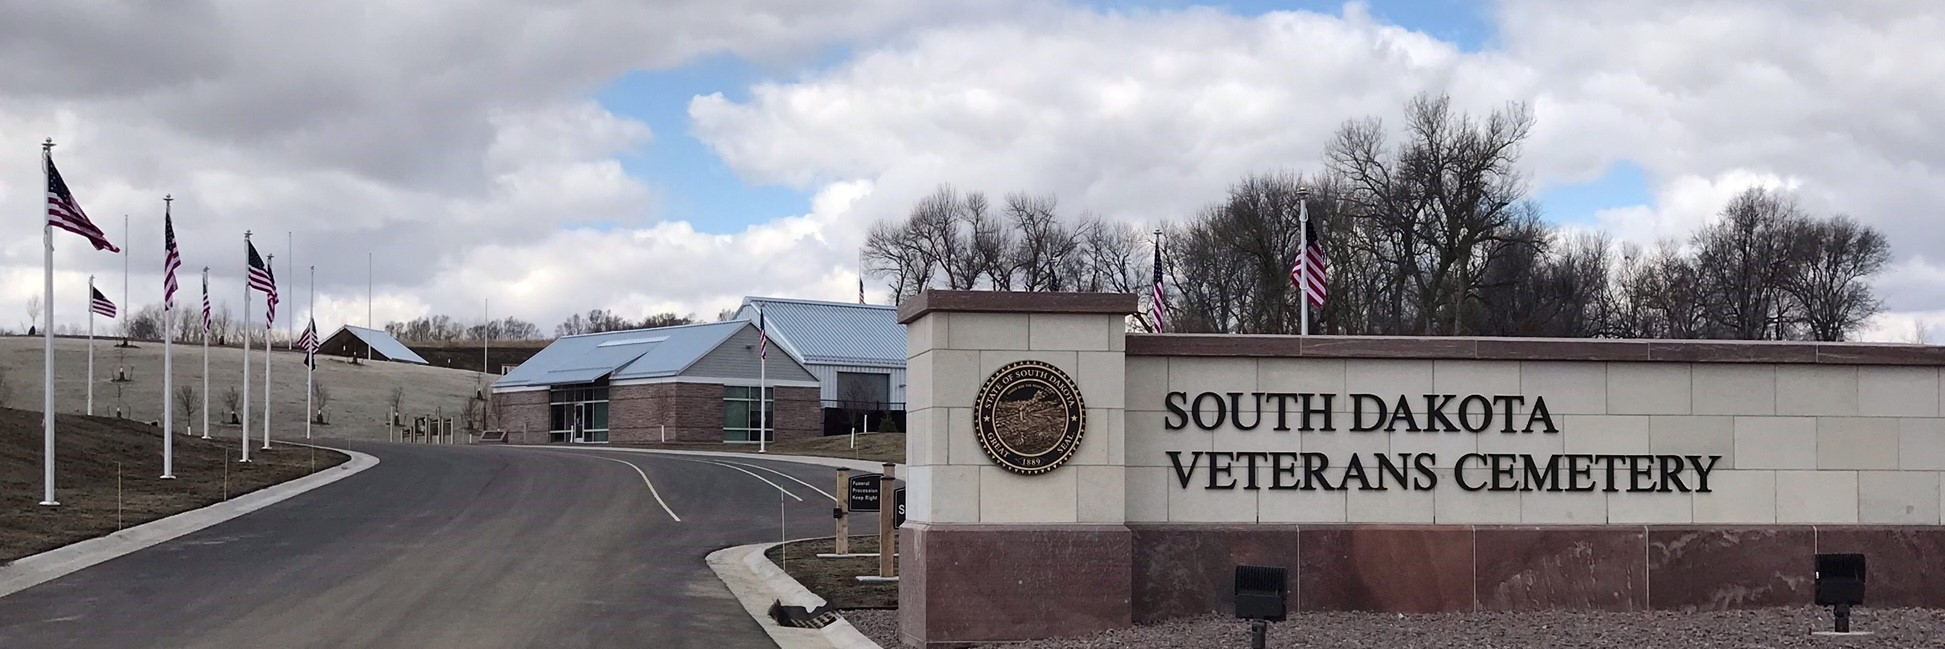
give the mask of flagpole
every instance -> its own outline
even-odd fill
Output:
[[[266,326],[264,364],[264,380],[263,389],[265,402],[263,407],[262,432],[263,443],[262,450],[270,450],[270,431],[271,357],[271,338],[274,332],[274,320],[267,317]],[[272,273],[270,269],[274,268],[274,254],[269,254],[265,262],[266,273]],[[268,292],[265,306],[269,309],[268,298]]]
[[[291,274],[294,261],[294,235],[293,231],[287,231],[287,275]],[[294,318],[286,317],[287,327],[287,349],[294,349],[295,343]]]
[[[89,322],[88,345],[86,414],[92,416],[94,385],[94,329],[95,315],[93,300],[95,276],[89,275],[89,295],[88,316]]]
[[[173,329],[173,296],[169,294],[165,285],[164,315],[163,319],[164,349],[163,420],[163,474],[160,479],[174,479],[173,468],[173,407],[172,392],[173,386],[172,351]],[[165,194],[165,228],[171,227],[170,216],[173,197]],[[165,250],[165,273],[173,278],[173,270],[169,269],[168,252]]]
[[[248,279],[250,242],[251,232],[246,230],[245,236],[246,246],[246,259],[243,286],[243,298],[242,309],[244,324],[239,330],[241,346],[243,354],[243,365],[241,431],[242,454],[240,462],[250,462],[250,436],[248,427],[250,422],[250,371],[248,363],[251,347],[248,335],[251,328],[247,324],[250,314],[250,283]]]
[[[1310,290],[1310,278],[1312,271],[1308,256],[1308,247],[1310,243],[1307,208],[1307,190],[1299,190],[1300,225],[1298,257],[1301,261],[1301,282],[1298,293],[1301,311],[1300,335],[1309,336],[1310,319],[1308,294]]]
[[[315,418],[314,393],[314,381],[315,363],[314,356],[310,355],[306,348],[307,381],[306,385],[305,438],[310,440],[312,433],[312,423]],[[311,320],[314,325],[315,266],[311,265],[309,269],[309,275],[310,287],[308,300],[310,304],[307,308],[311,313]]]
[[[757,308],[759,316],[759,331],[764,343],[760,349],[759,419],[761,423],[759,427],[759,453],[767,453],[767,439],[769,435],[770,417],[769,398],[767,382],[767,323],[763,317],[762,308],[759,303]]]
[[[52,269],[54,257],[52,233],[51,206],[45,202],[52,199],[44,198],[44,208],[42,213],[44,244],[44,272],[45,290],[43,294],[44,324],[44,391],[43,398],[44,452],[44,495],[40,504],[44,506],[58,506],[54,491],[55,445],[54,407],[53,386],[54,382],[53,325],[54,282]],[[52,183],[50,177],[52,140],[48,137],[43,144],[43,196]]]
[[[206,320],[202,332],[203,360],[203,376],[202,431],[201,439],[210,439],[209,430],[209,347],[210,329]],[[204,297],[207,301],[208,272],[209,268],[203,267],[203,277]]]
[[[121,304],[125,307],[131,304],[129,285],[129,262],[132,246],[124,248],[121,252],[124,259],[124,298]],[[123,308],[118,311],[118,317],[121,322],[123,330],[122,334],[124,346],[129,343],[129,331],[127,325],[127,308]],[[129,228],[129,216],[124,214],[124,241],[125,245],[130,241]],[[118,394],[118,408],[122,405]]]

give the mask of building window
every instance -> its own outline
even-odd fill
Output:
[[[759,387],[725,386],[724,442],[757,442],[761,431],[765,429],[766,416],[773,422],[775,401],[774,388],[768,389],[768,402],[764,404],[759,395]],[[773,423],[768,431],[768,441],[774,441],[775,430]]]
[[[550,442],[605,443],[609,438],[609,387],[599,384],[586,384],[553,387],[550,391]]]

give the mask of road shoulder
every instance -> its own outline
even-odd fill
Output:
[[[26,557],[0,567],[0,598],[127,554],[216,525],[356,474],[378,464],[378,459],[370,455],[340,448],[331,448],[350,456],[350,460],[333,468],[265,488],[225,501]]]

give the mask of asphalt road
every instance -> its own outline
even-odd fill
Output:
[[[0,647],[426,647],[774,647],[704,562],[705,554],[729,545],[831,534],[831,500],[775,470],[834,494],[834,469],[776,461],[678,457],[626,452],[342,442],[343,446],[380,457],[379,466],[231,521],[107,562],[0,599]],[[853,524],[875,530],[876,517]]]

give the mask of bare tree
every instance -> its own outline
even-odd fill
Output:
[[[395,386],[390,393],[388,401],[392,412],[392,416],[395,420],[402,412],[405,391],[402,386]]]
[[[1328,168],[1344,182],[1343,210],[1359,221],[1358,236],[1338,238],[1339,245],[1359,247],[1390,271],[1382,290],[1399,299],[1376,303],[1387,329],[1406,334],[1469,334],[1466,317],[1477,314],[1481,284],[1495,254],[1529,254],[1534,244],[1536,211],[1526,199],[1527,185],[1517,166],[1519,148],[1532,131],[1533,117],[1527,106],[1513,103],[1481,120],[1453,109],[1449,98],[1421,95],[1407,104],[1403,139],[1392,147],[1382,122],[1375,118],[1345,123],[1326,150]]]
[[[26,308],[27,312],[30,317],[30,329],[38,329],[40,320],[44,312],[42,298],[40,294],[36,293],[28,298],[26,302]]]
[[[1754,187],[1738,195],[1724,207],[1719,220],[1698,232],[1695,237],[1697,278],[1707,299],[1710,337],[1742,339],[1785,338],[1783,330],[1793,306],[1787,299],[1785,284],[1798,257],[1807,218],[1793,196],[1783,192]]]
[[[316,410],[311,415],[315,423],[322,424],[326,422],[322,414],[326,409],[331,400],[331,392],[325,382],[320,379],[312,378],[312,396]]]
[[[232,385],[226,388],[221,397],[226,408],[231,414],[230,424],[241,424],[238,412],[241,405],[241,394],[236,386]]]
[[[201,405],[198,390],[192,385],[186,383],[176,387],[174,396],[177,408],[181,410],[185,420],[193,420]]]
[[[1796,249],[1797,257],[1782,281],[1812,339],[1823,341],[1841,340],[1878,312],[1881,305],[1865,280],[1881,271],[1890,259],[1889,243],[1881,233],[1844,214],[1830,219],[1808,223],[1801,232],[1803,238]]]

